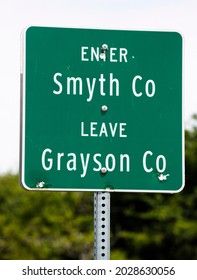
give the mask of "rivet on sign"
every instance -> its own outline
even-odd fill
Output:
[[[109,108],[105,105],[104,104],[101,108],[102,112],[106,112],[108,109]]]
[[[101,52],[100,57],[103,61],[106,61],[106,53],[108,49],[108,45],[107,44],[103,44],[101,48]]]
[[[107,173],[107,169],[104,167],[102,167],[100,171],[102,174],[106,174]]]
[[[107,44],[103,44],[102,47],[103,52],[104,51],[108,50],[108,45]]]

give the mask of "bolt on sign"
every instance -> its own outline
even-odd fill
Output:
[[[36,27],[30,27],[24,32],[23,41],[23,50],[21,140],[21,184],[29,190],[92,191],[164,192],[171,193],[180,191],[184,184],[184,168],[182,100],[182,37],[175,32],[138,31]]]

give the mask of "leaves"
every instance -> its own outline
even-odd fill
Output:
[[[29,192],[22,189],[18,182],[18,176],[9,175],[0,178],[0,259],[87,259],[91,259],[93,255],[93,218],[91,214],[93,213],[93,199],[92,194],[82,193],[63,193]]]

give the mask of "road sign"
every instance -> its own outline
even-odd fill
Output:
[[[182,39],[179,33],[173,32],[106,30],[38,27],[30,27],[24,33],[24,50],[22,98],[22,126],[21,179],[22,185],[31,190],[55,190],[104,191],[169,192],[173,193],[181,190],[184,184],[184,165],[182,113]]]

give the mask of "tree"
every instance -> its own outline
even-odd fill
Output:
[[[68,193],[32,192],[26,192],[18,183],[18,176],[14,175],[7,175],[0,178],[0,259],[91,259],[93,256],[93,219],[92,215],[93,211],[93,201],[92,196],[85,193],[67,192]]]

